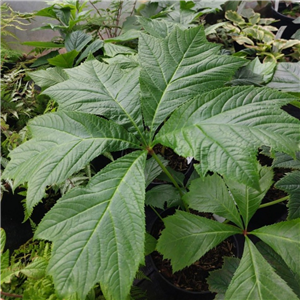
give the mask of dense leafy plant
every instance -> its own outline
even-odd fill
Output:
[[[252,86],[234,87],[223,87],[237,70],[247,62],[243,59],[220,54],[220,46],[206,41],[203,26],[183,30],[166,21],[152,20],[151,35],[144,33],[139,35],[138,63],[124,69],[116,62],[108,64],[91,59],[74,68],[64,70],[53,68],[39,74],[38,82],[43,87],[49,87],[43,92],[59,103],[58,111],[34,118],[28,125],[33,138],[11,152],[11,160],[4,171],[3,178],[13,178],[15,186],[28,181],[26,208],[29,214],[43,196],[46,187],[66,179],[89,163],[92,159],[104,153],[128,149],[134,150],[109,164],[92,178],[86,186],[73,189],[62,197],[40,223],[34,238],[50,240],[54,244],[47,274],[52,275],[57,292],[61,298],[75,292],[83,300],[96,283],[100,281],[101,289],[106,299],[126,299],[138,267],[144,262],[145,222],[144,209],[145,187],[163,170],[177,189],[184,206],[188,209],[189,204],[184,192],[153,148],[158,144],[166,145],[183,157],[193,157],[201,163],[194,166],[203,179],[209,171],[219,174],[236,189],[237,182],[255,194],[255,206],[259,202],[265,183],[261,182],[266,171],[259,166],[256,157],[259,147],[266,145],[275,150],[294,156],[298,149],[299,122],[279,108],[297,98],[269,88],[257,88]],[[248,243],[239,269],[256,268],[255,258],[267,265],[247,237],[248,233],[232,201],[232,212],[228,212],[228,220],[234,219],[239,227],[209,222],[205,222],[202,230],[213,239],[203,245],[202,255],[226,236],[243,232]],[[261,238],[270,233],[272,238],[263,240],[282,255],[294,272],[298,272],[295,259],[287,259],[284,238],[288,229],[291,248],[294,253],[298,247],[296,236],[298,220],[290,220],[278,227],[280,233],[277,239],[272,234],[274,228],[261,228],[254,233]],[[294,299],[295,295],[282,280],[272,273],[271,267],[265,267],[275,281]],[[179,212],[180,224],[189,228],[194,216],[186,212]],[[246,299],[251,295],[248,289],[235,289],[235,298]],[[246,208],[240,213],[247,223],[255,208]],[[255,293],[259,291],[260,286],[249,284]],[[269,282],[268,276],[258,277],[253,278]],[[233,279],[232,286],[236,286],[240,279]],[[243,200],[238,199],[238,205],[243,209]],[[250,275],[245,271],[245,279]],[[228,293],[232,295],[232,287]]]

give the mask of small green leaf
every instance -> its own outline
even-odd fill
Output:
[[[149,255],[150,254],[156,249],[157,241],[153,236],[146,232],[145,241],[145,256]]]
[[[87,34],[82,31],[73,31],[73,32],[67,35],[65,39],[65,46],[68,52],[75,50],[78,52],[79,52],[92,40],[92,36]]]
[[[233,226],[220,223],[203,217],[197,216],[187,212],[177,211],[175,214],[164,219],[165,228],[162,232],[157,245],[157,250],[163,254],[165,259],[171,259],[173,273],[190,265],[203,256],[208,251],[216,246],[231,235],[241,233],[241,229]]]
[[[86,48],[80,55],[76,62],[77,66],[83,59],[87,58],[90,53],[92,54],[102,48],[103,48],[104,42],[101,40],[96,40],[86,47]]]
[[[183,203],[181,201],[181,197],[178,190],[173,186],[168,184],[162,184],[152,188],[151,190],[147,191],[145,204],[158,208],[162,209],[178,206]]]
[[[153,157],[152,157],[146,161],[145,174],[146,187],[163,171],[157,162]],[[165,159],[160,155],[158,153],[157,157],[158,156],[161,162],[164,166],[167,166],[168,162],[169,161]]]
[[[272,166],[274,168],[282,168],[299,169],[300,171],[300,151],[296,153],[296,159],[284,153],[281,153],[277,152],[273,161]]]
[[[271,168],[265,167],[259,167],[259,190],[250,187],[243,184],[237,183],[235,180],[225,179],[225,181],[236,203],[243,218],[245,228],[247,228],[250,220],[257,210],[260,205],[262,200],[271,186],[273,182],[273,172]]]
[[[6,243],[6,233],[4,229],[2,228],[0,228],[0,252],[3,253]]]
[[[40,279],[44,277],[46,272],[46,269],[48,265],[48,260],[43,257],[36,257],[30,264],[26,265],[27,266],[19,271],[28,277],[35,279]]]
[[[128,47],[123,46],[114,44],[112,43],[105,43],[104,46],[104,54],[109,57],[113,57],[119,54],[135,54],[136,52],[136,51]]]
[[[182,172],[177,171],[172,168],[168,166],[167,165],[167,169],[172,176],[179,185],[183,187],[184,186],[184,182],[185,176]],[[164,173],[162,173],[156,178],[159,180],[167,182],[172,183],[171,179]]]
[[[290,268],[295,273],[300,276],[300,266],[299,262],[300,244],[300,218],[292,220],[286,221],[256,229],[250,233],[260,238],[264,242],[273,248],[273,250],[279,254]]]
[[[231,10],[227,11],[226,11],[225,15],[226,19],[230,20],[232,22],[236,25],[245,25],[246,23],[244,19],[236,12]]]
[[[277,275],[273,269],[262,256],[247,236],[246,238],[244,252],[239,266],[236,271],[225,295],[225,300],[239,299],[240,300],[264,300],[268,299],[277,300],[288,299],[293,300],[297,300],[298,298],[284,280]]]
[[[34,62],[34,63],[30,65],[30,68],[35,68],[43,65],[48,64],[48,59],[51,58],[55,57],[55,56],[59,55],[59,51],[55,50],[57,51],[52,51],[48,53],[47,54],[37,58]]]
[[[232,197],[230,196],[227,188],[224,182],[221,177],[216,174],[203,178],[199,178],[192,181],[188,193],[184,195],[183,200],[188,204],[190,208],[203,212],[209,212],[214,213],[228,219],[233,222],[240,227],[243,228],[243,224],[240,216]]]
[[[121,42],[130,41],[138,38],[140,34],[140,32],[139,30],[131,29],[116,37],[105,39],[105,43],[112,42]]]
[[[79,52],[76,50],[72,50],[72,51],[62,54],[60,54],[52,58],[48,59],[49,64],[51,64],[51,65],[63,68],[70,68],[73,66],[75,59],[77,56]]]
[[[66,73],[62,68],[58,67],[53,67],[55,68],[49,68],[45,70],[39,70],[34,72],[30,72],[28,75],[34,80],[36,84],[42,88],[46,88],[54,85],[60,82],[62,82],[68,79],[68,75]]]
[[[84,299],[87,294],[96,283],[100,281],[101,289],[106,299],[112,300],[125,300],[129,292],[134,278],[140,264],[144,262],[145,222],[144,208],[145,188],[144,169],[146,158],[146,151],[135,151],[111,163],[94,176],[86,187],[73,189],[62,197],[39,224],[35,234],[35,238],[41,238],[53,241],[54,245],[48,271],[52,276],[58,293],[61,298],[77,291],[80,299]]]

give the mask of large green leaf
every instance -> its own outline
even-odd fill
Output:
[[[294,100],[292,96],[266,88],[244,87],[233,87],[219,89],[206,93],[188,102],[175,111],[157,135],[154,144],[159,143],[172,148],[178,154],[184,157],[193,157],[202,163],[195,165],[198,172],[203,176],[210,170],[252,187],[259,189],[259,174],[256,161],[257,149],[263,145],[271,146],[275,150],[287,153],[294,156],[299,147],[298,143],[299,137],[299,121],[279,108],[285,104]]]
[[[244,300],[265,300],[269,299],[276,300],[288,299],[293,300],[297,300],[298,298],[284,280],[278,276],[270,265],[266,261],[255,247],[251,241],[246,237],[244,252],[239,266],[236,271],[225,295],[225,300],[231,300],[235,299]]]
[[[271,168],[265,167],[259,167],[259,190],[250,187],[243,184],[237,182],[233,180],[227,179],[225,181],[236,203],[243,218],[245,228],[247,228],[250,220],[259,207],[263,198],[271,186],[273,182],[273,172]]]
[[[69,176],[82,168],[90,161],[97,156],[105,152],[121,150],[129,147],[134,148],[139,148],[139,144],[132,134],[128,133],[124,128],[112,122],[96,116],[77,112],[59,112],[48,114],[38,117],[31,121],[29,127],[34,138],[12,151],[10,155],[12,159],[7,166],[3,176],[15,179],[14,183],[17,187],[20,183],[28,182],[27,199],[27,209],[30,213],[32,209],[44,195],[44,190],[46,186],[66,180]]]
[[[72,50],[72,51],[62,54],[60,54],[52,58],[49,58],[48,61],[51,65],[63,68],[70,68],[73,66],[75,59],[79,53],[77,50]]]
[[[300,218],[300,171],[294,171],[296,172],[289,173],[275,184],[275,187],[285,191],[286,192],[290,195],[288,207],[289,207],[288,218],[289,220],[293,219]]]
[[[251,234],[254,234],[267,244],[273,248],[273,250],[279,254],[290,268],[290,269],[298,275],[300,275],[300,218],[292,220],[283,222],[267,226],[257,229],[251,232]]]
[[[157,245],[157,250],[163,254],[165,259],[171,259],[172,268],[174,272],[192,264],[201,257],[208,251],[216,246],[225,239],[234,234],[241,233],[241,229],[233,226],[220,223],[203,217],[197,216],[187,212],[177,211],[174,215],[164,219],[165,228],[162,232]]]
[[[174,109],[189,99],[203,91],[207,91],[224,85],[241,65],[244,64],[244,60],[225,55],[218,55],[221,46],[207,42],[203,27],[198,27],[183,31],[177,27],[165,39],[160,39],[142,33],[139,40],[139,57],[142,68],[140,78],[142,107],[145,124],[149,127],[153,135],[157,128]]]
[[[144,207],[145,187],[144,168],[146,157],[146,152],[137,151],[123,157],[106,166],[101,172],[94,176],[86,187],[73,189],[62,198],[45,217],[39,225],[35,234],[36,238],[48,239],[54,242],[54,246],[49,264],[49,272],[53,277],[56,289],[60,296],[65,296],[73,292],[77,292],[81,300],[85,297],[96,282],[100,282],[106,300],[125,300],[130,290],[131,285],[139,265],[144,259],[145,224]]]
[[[65,41],[65,46],[68,52],[75,50],[79,52],[92,40],[92,36],[87,34],[82,31],[78,30],[80,31],[74,31],[67,35]]]
[[[76,62],[77,65],[91,53],[93,53],[97,51],[103,47],[104,43],[102,40],[96,40],[86,47],[86,48],[80,55],[77,61]]]
[[[127,129],[136,133],[142,128],[142,119],[139,98],[139,85],[138,78],[139,74],[136,69],[125,71],[121,69],[116,65],[107,65],[96,60],[87,61],[74,69],[65,70],[70,79],[47,89],[43,92],[58,102],[61,109],[67,110],[87,112],[93,114],[102,115],[126,127]]]
[[[270,87],[288,92],[299,92],[300,72],[300,62],[289,63],[287,62],[281,62],[277,64],[277,67],[275,73],[272,80],[271,81],[268,85]]]
[[[216,174],[212,176],[208,176],[204,178],[199,178],[192,181],[187,194],[185,194],[183,198],[190,208],[200,211],[205,212],[209,212],[214,213],[228,219],[236,224],[242,228],[243,228],[243,224],[240,216],[232,197],[231,197],[225,184],[221,177]]]

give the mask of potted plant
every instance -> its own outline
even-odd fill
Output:
[[[90,179],[86,186],[75,188],[64,195],[46,215],[35,232],[35,238],[53,241],[52,254],[47,271],[52,277],[59,297],[65,297],[73,293],[83,300],[96,283],[100,282],[101,289],[106,299],[126,299],[138,268],[144,262],[145,220],[144,209],[145,187],[161,172],[152,167],[154,161],[168,177],[179,194],[184,207],[188,212],[190,203],[184,191],[153,149],[156,144],[167,146],[183,157],[194,157],[199,163],[194,167],[206,183],[211,177],[206,176],[209,171],[216,173],[213,177],[230,182],[235,190],[241,185],[261,195],[263,171],[257,162],[256,155],[260,146],[265,145],[275,150],[294,156],[299,149],[297,142],[300,122],[280,109],[283,105],[298,100],[294,96],[265,87],[261,88],[251,86],[223,87],[240,67],[247,63],[245,59],[220,54],[220,46],[207,42],[202,25],[184,30],[167,21],[147,19],[139,39],[137,63],[123,69],[117,61],[100,62],[92,57],[77,67],[63,70],[54,68],[35,74],[40,86],[49,86],[43,93],[55,100],[59,107],[58,111],[39,116],[28,123],[33,138],[13,150],[10,155],[11,159],[2,177],[14,179],[14,187],[28,181],[26,208],[29,215],[42,198],[46,187],[63,181],[101,154],[131,148],[132,152],[112,162]],[[176,212],[176,216],[168,217],[165,225],[173,224],[173,217],[178,220],[177,226],[195,229],[197,237],[195,244],[199,244],[198,236],[207,235],[212,238],[201,249],[200,256],[223,239],[237,233],[244,235],[247,241],[244,254],[226,296],[245,299],[254,293],[260,293],[262,286],[256,282],[269,286],[271,277],[275,299],[282,299],[280,290],[286,291],[285,296],[295,300],[296,295],[288,285],[278,276],[261,256],[249,239],[247,229],[238,215],[237,208],[232,201],[230,210],[224,216],[238,225],[221,224],[210,220],[203,221],[201,230],[199,226],[189,227],[195,216],[186,212]],[[292,220],[267,228],[260,228],[253,233],[260,237],[271,236],[266,242],[279,253],[293,272],[298,273],[296,258],[291,257],[285,250],[287,237],[289,253],[297,253],[298,213],[294,213]],[[170,232],[167,228],[159,243],[159,249],[169,254],[167,238]],[[241,214],[246,224],[259,202],[255,198],[255,207],[242,210]],[[236,289],[242,279],[239,275],[246,268],[251,268],[243,281],[245,289]],[[193,261],[187,254],[187,260],[182,263],[175,263],[175,270]],[[238,198],[240,209],[250,203]],[[263,278],[258,277],[264,268]],[[249,278],[258,280],[253,283]]]

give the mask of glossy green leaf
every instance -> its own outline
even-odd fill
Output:
[[[203,177],[208,170],[217,172],[223,176],[255,188],[259,189],[259,172],[256,160],[257,149],[263,145],[271,146],[275,150],[294,155],[299,148],[298,142],[299,136],[299,121],[279,108],[285,104],[294,100],[292,96],[266,88],[244,87],[218,89],[204,94],[188,102],[175,111],[157,135],[154,143],[160,143],[173,149],[178,154],[184,157],[193,157],[202,163],[194,166]]]
[[[157,250],[163,254],[165,259],[170,259],[171,261],[173,272],[175,272],[185,267],[190,265],[203,256],[208,251],[216,246],[230,236],[241,232],[241,230],[233,226],[220,223],[203,217],[197,216],[187,212],[177,211],[175,214],[164,219],[165,228],[162,232],[157,245]]]
[[[239,299],[240,300],[265,300],[267,299],[278,300],[286,299],[295,300],[299,299],[296,295],[286,283],[283,279],[279,277],[255,247],[251,241],[246,237],[244,252],[239,266],[236,271],[225,295],[225,300]]]
[[[26,206],[29,213],[43,196],[45,187],[52,184],[61,182],[67,179],[71,175],[81,169],[94,158],[102,153],[120,150],[127,148],[139,148],[139,144],[132,134],[129,133],[119,125],[96,116],[77,112],[58,112],[44,115],[36,118],[31,121],[29,127],[32,133],[33,138],[10,153],[11,159],[3,174],[4,178],[9,177],[15,179],[14,184],[17,186],[22,183],[28,182],[27,199]]]
[[[201,92],[216,88],[224,85],[241,65],[244,64],[244,60],[225,55],[218,55],[221,46],[207,42],[203,27],[198,27],[183,31],[177,27],[165,39],[159,39],[142,33],[139,40],[139,58],[142,69],[140,77],[142,109],[145,123],[150,129],[153,135],[157,128],[173,111],[177,107]]]
[[[45,70],[39,70],[34,72],[30,72],[29,75],[35,82],[36,84],[42,88],[46,88],[52,86],[56,84],[64,81],[68,79],[68,75],[67,74],[62,68],[58,67],[53,67],[55,68],[49,68]]]
[[[188,193],[184,195],[183,200],[188,204],[190,208],[203,212],[209,212],[214,213],[228,219],[233,222],[240,227],[243,228],[243,224],[240,216],[232,197],[231,197],[225,184],[221,177],[215,174],[204,178],[199,178],[192,181]]]
[[[262,200],[271,186],[273,182],[273,172],[271,168],[265,167],[259,167],[259,190],[252,188],[248,186],[229,179],[225,179],[225,181],[235,202],[236,202],[243,219],[245,228],[247,228],[250,220],[260,206]]]
[[[292,272],[283,260],[271,247],[261,241],[256,244],[256,246],[259,251],[268,262],[274,269],[279,276],[288,284],[297,295],[299,298],[300,296],[300,275],[296,275],[296,274]]]
[[[280,189],[283,190],[289,194],[289,203],[288,205],[289,209],[288,216],[288,220],[297,219],[295,218],[300,218],[300,171],[294,171],[296,172],[289,173],[275,184],[275,187]]]
[[[65,46],[68,52],[75,50],[79,52],[92,40],[92,36],[83,32],[83,31],[78,30],[80,31],[74,31],[67,35],[65,39]]]
[[[279,62],[276,69],[275,73],[271,81],[267,86],[273,88],[284,91],[289,92],[298,92],[299,90],[300,74],[300,62]]]
[[[75,59],[77,56],[79,52],[76,50],[72,50],[72,51],[62,54],[60,54],[52,58],[49,58],[48,61],[51,65],[63,68],[69,68],[73,67]]]
[[[85,62],[79,66],[65,71],[68,75],[70,79],[47,89],[43,92],[58,102],[60,109],[74,111],[78,111],[105,116],[107,118],[113,120],[117,123],[136,133],[142,130],[143,125],[139,97],[139,85],[138,78],[139,74],[136,69],[128,71],[125,71],[119,68],[118,65],[108,65],[95,60]]]
[[[35,234],[35,238],[41,238],[53,241],[54,245],[49,265],[49,273],[53,278],[57,291],[61,297],[66,296],[71,293],[77,292],[80,299],[84,298],[96,283],[100,282],[102,292],[107,300],[125,300],[129,293],[132,282],[140,264],[144,262],[145,220],[144,211],[145,181],[143,172],[146,158],[146,152],[137,151],[127,155],[111,163],[95,176],[85,188],[77,188],[72,190],[59,200],[49,213],[45,217],[39,225]]]
[[[161,184],[159,185],[154,187],[148,191],[147,190],[145,204],[150,205],[157,208],[163,209],[178,206],[182,204],[181,199],[181,197],[178,190],[173,186],[168,184]]]
[[[291,270],[300,276],[300,255],[299,257],[300,249],[300,218],[293,220],[282,222],[257,229],[250,233],[258,237],[264,242],[270,246],[280,255]]]

